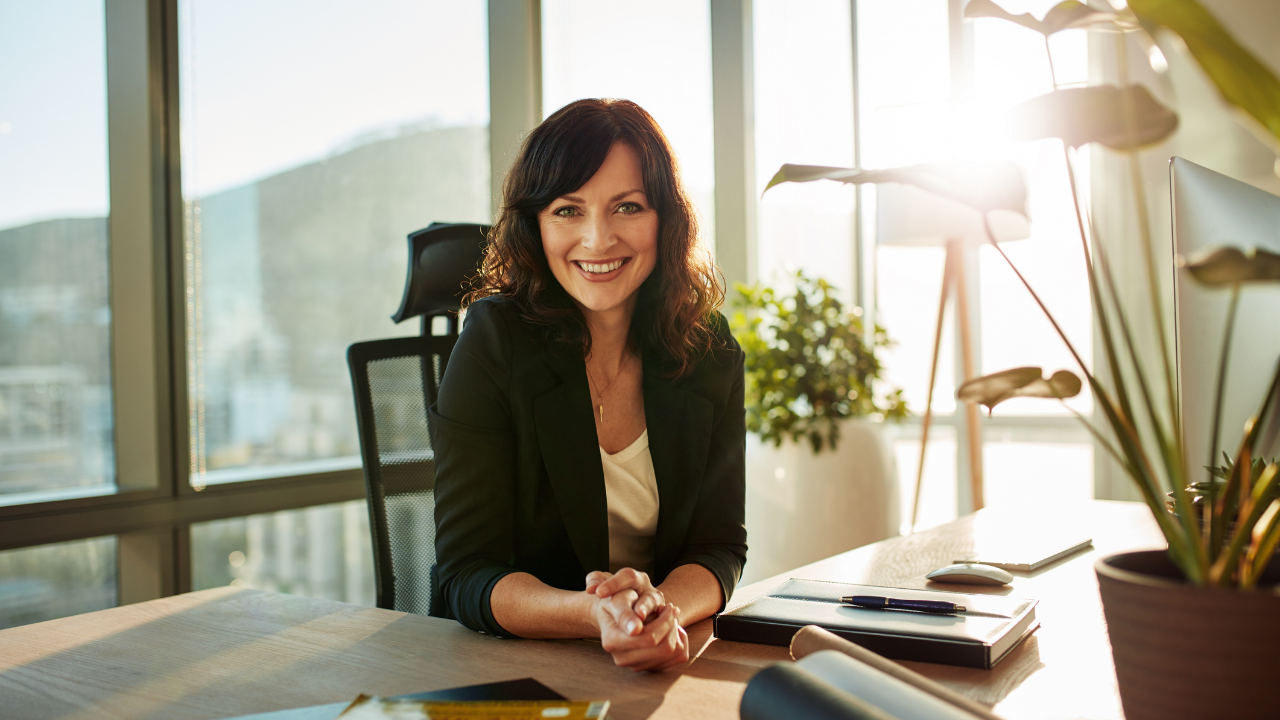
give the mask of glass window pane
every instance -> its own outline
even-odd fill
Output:
[[[1030,239],[1003,243],[1001,247],[1044,301],[1087,365],[1092,363],[1092,313],[1083,254],[1062,145],[1057,139],[1030,143],[990,143],[993,152],[1022,166],[1029,186]],[[1012,270],[992,247],[980,248],[982,373],[989,373],[1021,366],[1041,366],[1047,374],[1059,369],[1079,370],[1062,341]],[[1054,89],[1043,41],[1034,34],[1002,21],[980,20],[974,24],[975,72],[975,115],[998,120],[1009,107]],[[1087,78],[1087,39],[1082,31],[1067,31],[1054,36],[1052,46],[1059,83],[1080,82]],[[1070,411],[1057,401],[1014,399],[1000,406],[997,415],[1067,415]],[[1014,12],[1031,12],[1040,18],[1054,4],[1047,0],[1022,3]],[[1077,166],[1077,179],[1082,199],[1088,197],[1088,163],[1083,156]],[[1087,391],[1066,403],[1083,414],[1092,412],[1092,395]]]
[[[793,2],[782,0],[758,0],[753,4],[755,97],[756,188],[764,188],[783,163],[849,167],[854,163],[853,94],[850,4],[847,0],[808,1],[800,13]],[[799,270],[828,280],[852,299],[853,281],[853,187],[832,183],[775,186],[759,200],[757,212],[758,274],[763,282],[773,282]]]
[[[487,15],[483,0],[382,0],[354,5],[285,0],[271,2],[182,0],[180,7],[182,151],[186,246],[188,387],[192,485],[360,465],[344,349],[353,341],[417,333],[416,322],[397,327],[387,318],[397,309],[403,286],[406,234],[435,222],[489,222]]]
[[[862,161],[865,167],[884,168],[939,160],[949,151],[953,138],[945,132],[944,114],[951,95],[950,45],[948,26],[948,0],[859,0],[858,7],[861,127],[863,134],[861,145]]]
[[[0,3],[0,505],[115,492],[115,474],[112,429],[107,217],[108,201],[104,7],[101,0],[68,0],[57,3]]]
[[[714,247],[712,114],[710,26],[709,3],[680,0],[653,0],[640,6],[627,0],[542,0],[543,95],[544,116],[575,100],[591,97],[624,98],[638,103],[656,119],[671,143],[679,161],[685,186],[701,216],[702,234],[709,247]]]
[[[1094,498],[1093,475],[1093,446],[1089,443],[994,442],[989,440],[984,445],[984,490],[987,506],[999,509],[1025,510],[1028,514],[1045,512],[1051,509],[1080,505]]]
[[[228,585],[335,600],[369,606],[375,605],[373,559],[367,508],[363,500],[303,509],[193,524],[190,531],[193,591]]]
[[[117,603],[116,571],[117,567],[116,537],[110,536],[4,551],[0,551],[0,629],[114,607]]]
[[[957,453],[956,434],[953,427],[936,425],[931,428],[920,492],[916,530],[925,529],[956,519],[958,510],[957,481]],[[898,471],[903,534],[910,534],[916,478],[919,468],[921,443],[918,428],[902,429],[892,444]]]

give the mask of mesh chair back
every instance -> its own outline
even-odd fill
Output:
[[[434,494],[435,461],[429,433],[427,408],[435,401],[438,384],[456,339],[456,335],[397,338],[357,343],[347,349],[355,396],[358,428],[365,475],[371,532],[374,546],[378,607],[420,614],[442,615],[442,607],[434,592],[435,548]]]

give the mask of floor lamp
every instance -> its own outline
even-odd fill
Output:
[[[962,370],[965,381],[976,377],[966,278],[965,251],[988,241],[982,213],[970,205],[905,184],[885,183],[877,186],[876,237],[878,245],[911,246],[943,246],[946,253],[932,353],[927,398],[923,420],[921,446],[912,502],[911,529],[916,527],[927,444],[932,421],[932,399],[935,386],[945,311],[953,292],[955,297]],[[983,508],[982,440],[978,405],[964,402],[971,494],[974,511]],[[993,232],[999,241],[1029,238],[1029,224],[1021,214],[998,212],[999,218],[992,217]]]

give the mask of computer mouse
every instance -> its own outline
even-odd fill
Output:
[[[976,563],[958,563],[938,569],[927,574],[926,578],[934,582],[979,585],[1001,586],[1010,584],[1014,578],[1010,573],[998,567]]]

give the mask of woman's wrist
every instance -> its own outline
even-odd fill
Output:
[[[584,611],[585,615],[584,625],[589,629],[591,633],[588,637],[601,638],[600,616],[601,604],[605,600],[591,593],[584,592],[579,595],[585,599]]]

